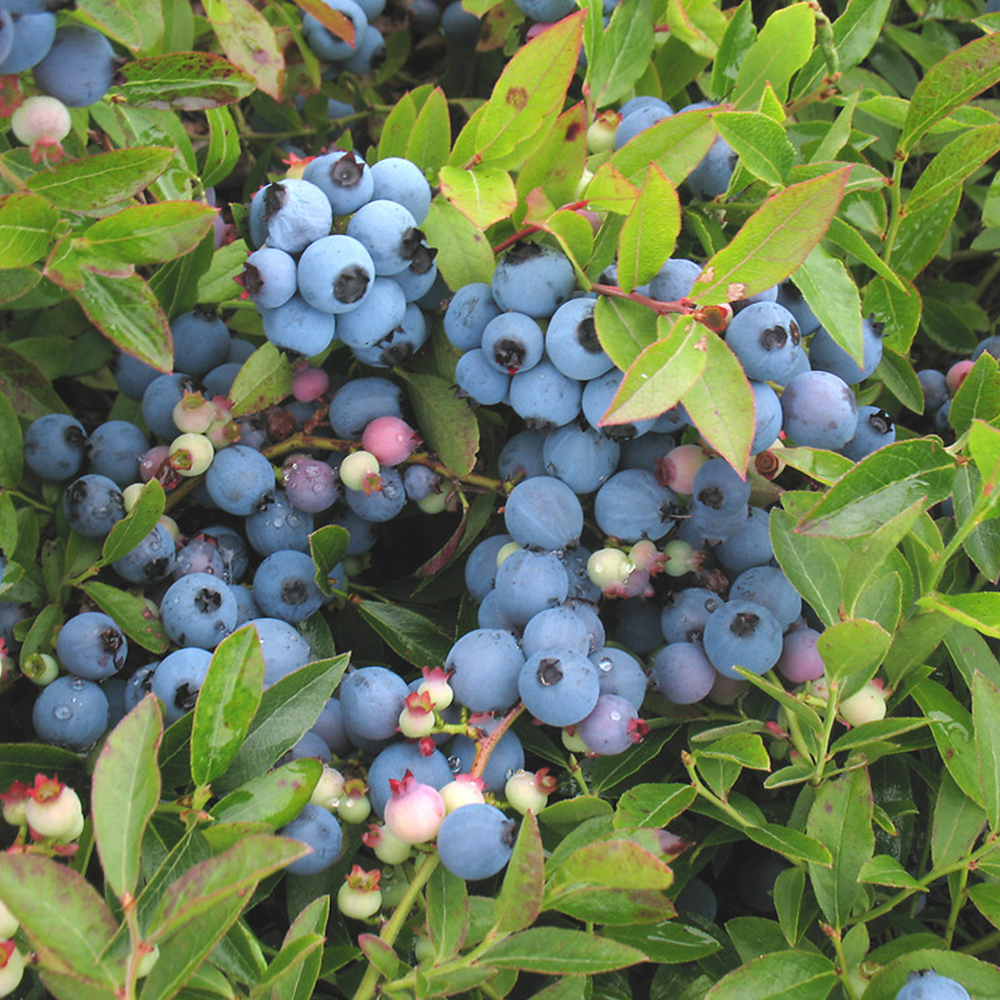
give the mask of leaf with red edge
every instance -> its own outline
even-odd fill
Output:
[[[273,28],[263,14],[248,0],[203,0],[207,17],[228,59],[255,80],[258,88],[276,100],[283,98],[285,60]]]
[[[201,111],[238,101],[253,91],[255,77],[244,71],[247,67],[239,66],[217,55],[195,52],[174,52],[130,61],[122,69],[117,83],[130,106],[193,111]]]
[[[793,185],[767,200],[747,221],[729,244],[717,253],[706,263],[691,292],[691,297],[701,305],[717,304],[743,298],[772,287],[793,273],[824,235],[841,202],[851,168],[847,166],[832,173]]]
[[[635,287],[652,279],[672,253],[680,230],[681,220],[680,206],[676,190],[669,180],[655,164],[650,164],[645,182],[622,227],[619,238],[618,271],[618,282],[623,291],[630,292]]]
[[[313,17],[332,33],[353,46],[355,42],[354,35],[354,26],[348,17],[339,11],[333,9],[321,0],[294,0],[295,4],[302,10]]]

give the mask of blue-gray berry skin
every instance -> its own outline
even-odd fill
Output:
[[[231,336],[225,324],[216,314],[195,310],[177,315],[171,324],[171,332],[173,337],[175,368],[199,376],[227,360]]]
[[[550,649],[537,652],[526,660],[519,675],[519,692],[527,710],[538,720],[548,725],[565,726],[573,725],[588,715],[594,708],[600,693],[598,670],[585,655],[561,650]]]
[[[545,350],[548,357],[558,370],[568,377],[584,381],[600,376],[612,368],[613,363],[601,346],[593,319],[595,300],[591,298],[574,298],[560,305],[550,319],[545,332]]]
[[[444,316],[444,331],[450,343],[460,351],[464,352],[480,346],[483,332],[490,321],[500,315],[502,311],[495,301],[489,283],[473,282],[460,287],[451,298]]]
[[[106,476],[123,488],[139,480],[139,461],[149,448],[149,441],[146,434],[135,424],[122,420],[112,420],[99,425],[91,434],[87,443],[87,449],[91,472]]]
[[[333,341],[336,330],[336,317],[330,312],[325,312],[314,307],[302,296],[297,293],[277,308],[260,310],[264,331],[267,339],[277,347],[309,357],[323,352]]]
[[[198,694],[206,677],[212,654],[203,648],[189,647],[175,651],[164,658],[156,667],[153,673],[150,688],[165,706],[164,721],[169,726],[195,707]]]
[[[760,676],[775,665],[782,652],[782,627],[769,609],[752,601],[732,600],[711,614],[705,624],[703,642],[706,654],[717,671],[724,676],[734,679],[740,678],[733,667],[739,666]]]
[[[831,335],[821,326],[812,337],[809,348],[810,362],[813,369],[828,371],[837,375],[850,385],[857,384],[869,376],[879,365],[883,352],[882,338],[884,325],[869,318],[862,320],[863,365],[859,365],[845,350],[836,343]]]
[[[15,43],[0,64],[0,75],[14,75],[34,66],[44,58],[51,48],[55,38],[57,24],[55,14],[43,10],[38,12],[21,14],[16,20],[14,26],[14,37]],[[13,4],[6,9],[13,14]]]
[[[78,24],[71,24],[57,29],[52,46],[43,58],[34,67],[33,74],[35,83],[42,92],[59,99],[68,107],[85,107],[98,101],[110,89],[117,67],[115,53],[108,39],[97,30]]]
[[[896,428],[891,416],[885,411],[876,406],[861,406],[859,410],[858,424],[854,436],[840,449],[841,453],[855,461],[859,461],[879,448],[894,442],[896,438]]]
[[[371,256],[378,275],[390,276],[405,269],[413,259],[424,237],[410,211],[399,203],[382,199],[368,202],[353,215],[347,227],[347,235],[363,244]]]
[[[236,599],[225,582],[206,573],[194,573],[182,577],[171,585],[161,601],[160,612],[164,630],[173,641],[182,646],[196,646],[207,650],[212,649],[235,629],[237,613]]]
[[[109,717],[109,705],[107,697],[98,684],[73,675],[63,675],[44,688],[36,699],[32,712],[32,719],[35,731],[41,740],[78,752],[88,750],[107,729]]]
[[[274,471],[268,460],[257,451],[242,445],[234,445],[217,453],[205,476],[205,483],[209,496],[225,512],[246,517],[256,510],[263,496],[275,488]]]
[[[471,880],[487,878],[501,871],[510,859],[516,834],[516,822],[495,807],[487,804],[474,803],[462,806],[446,816],[438,833],[437,844],[441,862],[448,871],[461,878]]]
[[[726,343],[738,358],[748,378],[765,382],[774,381],[784,385],[790,378],[798,360],[801,338],[797,322],[788,310],[774,302],[756,302],[742,309],[731,321],[726,332]]]
[[[906,982],[897,994],[895,1000],[970,1000],[970,995],[964,986],[949,977],[944,976],[931,969],[911,971]]]
[[[368,666],[350,672],[345,676],[340,689],[340,698],[349,732],[370,740],[381,740],[391,738],[397,731],[399,716],[408,693],[406,682],[391,670],[380,666]]]
[[[842,447],[854,436],[858,421],[857,403],[851,388],[835,374],[823,371],[809,371],[795,376],[788,382],[781,396],[781,404],[784,417],[783,428],[795,443],[802,446],[835,450]]]
[[[333,213],[326,195],[317,187],[304,179],[288,178],[262,187],[251,199],[249,222],[252,240],[256,248],[266,244],[293,254],[305,250],[311,243],[324,237],[331,231]]]
[[[86,434],[82,424],[76,419],[66,414],[51,413],[38,418],[29,425],[24,435],[24,455],[27,465],[41,478],[52,481],[59,481],[68,479],[78,474],[82,466],[85,454]]]
[[[97,612],[84,612],[69,619],[60,630],[56,646],[56,654],[62,666],[71,673],[88,680],[101,681],[113,676],[124,666],[128,653],[128,643],[120,627],[107,615]]]
[[[264,681],[265,687],[270,686],[289,674],[310,662],[312,657],[310,644],[292,625],[280,619],[263,617],[257,615],[248,622],[255,627],[259,639],[265,666]]]
[[[628,469],[612,475],[596,493],[594,512],[598,525],[604,533],[625,541],[636,542],[642,539],[658,540],[666,535],[674,521],[673,515],[676,508],[676,497],[672,490],[658,483],[654,474],[646,470]]]
[[[300,841],[312,849],[311,853],[295,861],[287,867],[287,871],[296,875],[315,875],[332,866],[340,855],[343,839],[341,828],[336,818],[323,807],[307,804],[299,815],[284,827],[277,831],[279,835]]]
[[[334,215],[351,215],[373,198],[374,180],[371,168],[353,151],[335,150],[315,158],[308,163],[303,173],[303,178],[319,187],[330,201]]]
[[[66,488],[63,499],[64,509],[70,527],[86,537],[95,538],[105,538],[114,525],[125,516],[123,497],[116,483],[104,476],[93,474],[88,474],[78,478]]]
[[[432,195],[431,189],[423,173],[417,165],[408,159],[397,157],[387,157],[374,164],[371,169],[374,186],[373,199],[397,201],[410,211],[418,225],[423,222],[429,211]]]
[[[568,258],[558,250],[541,244],[522,243],[507,253],[498,263],[492,279],[492,292],[497,305],[506,310],[518,310],[536,319],[550,317],[562,303],[570,298],[576,288],[576,275]]]
[[[504,629],[482,628],[465,633],[451,648],[445,662],[446,669],[452,673],[451,685],[459,702],[474,712],[502,712],[514,705],[518,698],[518,678],[525,659],[522,649],[512,633]]]
[[[323,595],[315,581],[315,567],[310,556],[296,550],[280,550],[268,556],[259,566],[254,577],[253,592],[256,603],[265,616],[274,617],[293,624],[303,621],[319,609],[323,602]]]

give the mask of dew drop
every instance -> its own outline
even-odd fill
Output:
[[[447,760],[449,766],[454,773],[458,773],[461,766],[461,761],[459,757],[455,756],[450,756]]]
[[[599,660],[598,665],[599,669],[604,672],[608,672],[612,670],[613,666],[612,662],[609,658],[605,657]]]
[[[72,709],[66,706],[59,706],[54,709],[54,714],[57,719],[61,721],[67,721],[73,717],[73,713]]]

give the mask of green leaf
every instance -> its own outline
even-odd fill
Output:
[[[469,928],[469,902],[465,881],[450,873],[439,864],[429,880],[427,894],[427,925],[438,962],[448,961],[456,956],[463,945]]]
[[[920,383],[912,364],[907,357],[898,353],[890,347],[883,345],[883,354],[875,375],[884,385],[887,390],[908,409],[917,412],[923,411],[924,399]]]
[[[906,870],[896,858],[890,855],[876,855],[862,866],[859,876],[859,882],[899,888],[911,888],[926,892],[926,887],[911,875]]]
[[[872,279],[865,289],[862,303],[865,314],[874,313],[875,319],[886,323],[883,347],[904,354],[908,352],[919,327],[922,309],[922,302],[919,292],[910,282],[900,278],[904,285],[905,293],[883,277]]]
[[[360,615],[387,643],[398,654],[418,668],[426,666],[443,666],[454,641],[422,615],[401,605],[372,601],[361,601],[357,606]]]
[[[555,893],[577,884],[599,887],[627,889],[668,889],[673,883],[673,872],[663,861],[637,844],[626,840],[606,840],[577,849],[556,870],[551,891]]]
[[[247,736],[228,771],[212,785],[217,792],[227,792],[266,772],[282,754],[299,740],[313,725],[337,686],[349,662],[349,655],[343,655],[309,664],[283,677],[264,692],[260,706],[249,728]]]
[[[718,134],[712,119],[714,113],[712,109],[700,109],[673,115],[644,130],[614,153],[610,162],[633,185],[640,186],[647,175],[650,165],[655,164],[673,185],[678,186],[701,161]]]
[[[964,539],[963,548],[987,579],[995,581],[1000,577],[1000,521],[988,519],[977,524]],[[955,515],[958,524],[965,524],[972,516],[974,506],[982,494],[982,477],[975,465],[967,464],[958,468],[953,486],[953,496]],[[992,518],[992,511],[987,511],[987,517]]]
[[[143,487],[138,500],[130,512],[113,526],[102,547],[100,565],[107,565],[128,554],[150,534],[164,512],[165,496],[162,485],[154,479]]]
[[[506,170],[490,166],[482,166],[463,169],[451,166],[441,166],[439,173],[441,194],[479,228],[484,230],[495,223],[509,216],[518,203],[513,181]]]
[[[199,304],[206,305],[230,302],[240,297],[241,291],[235,279],[242,274],[248,250],[246,244],[240,239],[219,248],[212,253],[210,265],[198,279],[196,289],[196,299]]]
[[[835,342],[860,365],[864,362],[861,305],[860,295],[850,273],[843,263],[826,252],[821,245],[816,245],[809,253],[805,260],[795,273],[794,280],[823,326]]]
[[[994,497],[997,483],[1000,478],[1000,430],[974,419],[969,431],[969,449],[984,482],[984,487],[990,497]],[[995,501],[990,506],[995,510]]]
[[[684,394],[694,389],[708,363],[709,348],[708,341],[716,337],[690,317],[663,317],[656,322],[661,338],[642,351],[625,374],[609,410],[602,419],[602,425],[634,422],[658,416],[678,402]]]
[[[848,538],[870,533],[887,520],[919,501],[925,510],[950,494],[956,467],[955,461],[944,449],[940,442],[933,439],[915,439],[891,444],[866,457],[832,487],[826,495],[799,523],[796,533]]]
[[[895,290],[905,295],[909,292],[907,286],[891,268],[882,261],[857,230],[839,217],[835,216],[831,221],[826,234],[827,239],[863,263],[881,277],[894,286]],[[883,315],[883,320],[889,328],[895,325]]]
[[[441,169],[447,161],[448,151],[451,147],[451,129],[446,96],[440,87],[435,87],[429,93],[418,113],[406,139],[405,152],[401,154],[426,172],[435,172]]]
[[[987,820],[985,810],[965,794],[949,773],[945,772],[942,777],[935,801],[931,834],[931,855],[934,867],[949,865],[968,854],[979,837]]]
[[[44,199],[25,191],[0,198],[0,268],[19,268],[34,263],[47,254],[52,242],[54,230],[60,214]]]
[[[582,40],[584,13],[578,12],[564,18],[520,48],[505,67],[479,120],[475,147],[477,162],[505,169],[516,167],[539,145],[544,136],[543,124],[562,111],[567,91],[577,62]]]
[[[20,484],[23,473],[24,451],[21,427],[11,402],[5,395],[0,395],[0,487],[8,489],[16,489]],[[13,555],[13,547],[3,546],[8,555]]]
[[[917,85],[909,104],[899,141],[899,150],[906,155],[931,126],[1000,81],[1000,35],[986,35],[972,41],[953,52],[931,67]]]
[[[204,159],[200,161],[202,182],[207,188],[226,179],[232,171],[241,153],[239,134],[231,112],[227,107],[209,108],[205,113],[209,129],[209,144],[204,150]]]
[[[540,821],[545,825],[556,827],[565,826],[576,827],[591,818],[610,817],[612,810],[609,802],[594,795],[579,795],[571,799],[563,799],[545,807],[539,814]]]
[[[971,886],[967,891],[969,897],[980,912],[995,926],[1000,926],[1000,886],[993,884],[984,883]]]
[[[15,301],[25,295],[37,286],[42,278],[40,272],[32,268],[17,268],[8,270],[0,270],[0,304],[6,304]]]
[[[200,279],[208,272],[214,260],[214,249],[213,234],[209,233],[195,250],[157,269],[149,283],[168,318],[172,319],[181,313],[195,308],[199,303],[198,291]]]
[[[949,410],[949,421],[959,436],[969,430],[974,419],[978,419],[988,422],[996,420],[1000,414],[1000,374],[997,362],[988,352],[984,351],[977,360],[953,396]],[[987,475],[990,470],[983,470]]]
[[[91,812],[95,839],[106,881],[119,898],[135,893],[139,877],[142,840],[148,823],[159,801],[161,784],[156,760],[164,728],[158,699],[150,693],[118,724],[102,746],[94,768]]]
[[[322,962],[322,948],[318,948],[295,965],[294,972],[286,972],[276,983],[274,1000],[311,1000]],[[295,945],[298,941],[316,936],[322,937],[326,930],[330,908],[330,897],[325,895],[314,900],[299,913],[291,924],[282,942],[282,950]]]
[[[229,393],[233,402],[232,413],[234,417],[262,411],[285,399],[291,393],[292,375],[291,367],[285,355],[272,343],[266,342],[251,355],[240,369]]]
[[[833,861],[832,867],[809,865],[809,873],[814,892],[822,910],[833,927],[843,928],[860,891],[858,878],[863,866],[874,855],[873,810],[872,793],[867,768],[857,768],[847,774],[823,784],[818,790],[808,815],[807,832],[829,848]]]
[[[130,61],[122,67],[117,85],[130,105],[140,107],[186,111],[202,111],[235,102],[249,95],[254,89],[253,78],[227,60],[209,53],[182,52],[153,56]]]
[[[592,770],[591,788],[596,793],[609,790],[622,782],[652,760],[662,753],[662,747],[674,732],[668,728],[650,734],[639,743],[635,744],[621,754],[602,757],[595,762]],[[543,822],[555,815],[560,803],[547,807],[540,816]],[[587,797],[578,797],[575,801],[585,801]]]
[[[747,826],[744,831],[749,838],[761,846],[783,855],[796,862],[803,862],[820,867],[829,868],[831,861],[831,852],[820,840],[796,830],[773,823]]]
[[[450,288],[458,288],[473,282],[489,282],[495,266],[493,252],[485,236],[468,217],[464,215],[443,197],[439,196],[432,201],[429,213],[422,226],[430,245],[439,249],[435,261],[440,273]]]
[[[355,44],[355,36],[353,24],[349,18],[344,14],[331,8],[321,0],[295,0],[296,5],[303,11],[316,18],[330,31],[335,35],[353,45]]]
[[[692,423],[709,444],[742,475],[747,468],[755,427],[745,416],[755,411],[753,393],[740,363],[728,346],[714,333],[706,333],[703,339],[706,359],[705,370],[711,373],[710,377],[700,378],[683,395],[681,400]]]
[[[302,758],[276,768],[242,785],[221,799],[210,811],[218,822],[242,823],[247,822],[266,822],[276,828],[282,827],[300,813],[309,800],[321,775],[322,764],[314,758]]]
[[[974,743],[974,729],[971,713],[961,705],[954,696],[941,685],[929,680],[925,680],[911,689],[910,693],[930,723],[931,732],[945,766],[960,789],[978,805],[984,805],[979,775],[979,764]]]
[[[170,643],[162,627],[156,604],[147,598],[137,596],[110,585],[93,580],[83,583],[82,590],[127,633],[128,638],[153,653],[165,652]]]
[[[147,930],[147,940],[154,943],[165,939],[224,898],[235,895],[242,896],[262,878],[284,868],[312,851],[306,844],[290,839],[258,834],[247,837],[240,843],[219,855],[192,867],[169,886],[164,894],[156,915]]]
[[[671,783],[656,784],[645,783],[635,785],[624,792],[617,803],[614,821],[616,827],[663,828],[690,806],[697,796],[696,790],[690,785]]]
[[[970,130],[961,134],[938,152],[919,176],[904,205],[904,212],[912,213],[928,206],[963,185],[965,180],[1000,149],[1000,124]]]
[[[249,885],[245,892],[225,896],[181,926],[174,935],[160,946],[160,957],[144,981],[139,996],[141,1000],[167,1000],[177,995],[179,989],[193,977],[204,961],[235,922],[250,900]]]
[[[199,785],[208,785],[227,770],[240,748],[262,699],[265,664],[258,633],[251,623],[226,637],[215,649],[196,704],[192,732],[191,757],[192,779]]]
[[[743,226],[727,247],[715,254],[705,265],[691,292],[691,297],[702,305],[718,304],[749,296],[775,285],[793,273],[823,236],[841,201],[851,167],[843,167],[835,172],[795,184],[767,199]]]
[[[119,348],[160,371],[169,372],[173,366],[172,339],[168,322],[148,284],[137,273],[126,277],[113,277],[82,270],[83,287],[69,289],[70,293],[97,328]]]
[[[479,425],[467,400],[456,399],[450,384],[441,377],[413,372],[399,372],[408,385],[408,394],[422,432],[430,449],[436,452],[445,466],[461,476],[472,472],[479,449]]]
[[[731,99],[737,109],[757,109],[766,86],[770,85],[782,102],[787,97],[788,85],[792,77],[806,62],[812,52],[815,35],[815,21],[813,11],[808,3],[795,3],[771,14],[751,47],[742,58]]]
[[[333,571],[346,555],[349,543],[349,532],[339,525],[326,525],[312,532],[309,536],[310,553],[316,568],[315,579],[322,593],[329,595],[336,590],[345,590],[345,582],[335,578]]]
[[[705,1000],[826,1000],[837,981],[836,969],[831,961],[823,955],[810,951],[783,951],[764,955],[743,965],[724,976],[705,996]]]
[[[667,321],[661,326],[655,313],[643,304],[628,299],[602,295],[597,298],[594,314],[595,328],[602,347],[618,368],[624,372],[628,371],[644,350],[657,341],[658,329],[666,327]]]
[[[646,70],[654,49],[654,34],[649,0],[626,0],[615,8],[594,53],[588,56],[587,83],[596,108],[605,107],[622,97],[639,79]],[[596,31],[601,32],[600,23],[595,20]]]
[[[904,215],[892,246],[892,263],[899,275],[912,280],[932,261],[941,249],[955,218],[961,198],[961,190],[955,189],[936,201],[908,215]]]
[[[496,900],[494,930],[496,934],[511,934],[531,926],[537,919],[541,911],[545,887],[545,857],[537,820],[533,813],[528,812],[522,820],[511,858],[508,863],[502,886]]]
[[[646,956],[637,949],[603,936],[551,927],[528,929],[506,938],[489,948],[482,956],[490,965],[499,968],[511,968],[551,975],[569,975],[592,974],[623,968],[646,961]]]
[[[781,459],[788,465],[826,485],[831,485],[854,467],[855,463],[836,452],[799,446],[782,448]]]
[[[759,733],[731,733],[699,746],[695,753],[696,757],[731,761],[743,767],[760,770],[770,770],[770,760]]]
[[[116,923],[104,901],[90,884],[74,870],[38,854],[6,854],[0,855],[0,897],[19,922],[30,943],[44,966],[75,975],[107,987],[114,987],[124,982],[124,966],[101,956],[115,933]]]
[[[231,103],[253,91],[253,81],[259,89],[276,100],[281,100],[283,93],[285,61],[275,30],[263,13],[248,0],[209,0],[205,4],[205,13],[229,61],[233,65],[218,69],[210,64],[200,68],[207,85],[205,99],[218,103]]]
[[[754,23],[752,5],[749,0],[745,0],[732,10],[729,22],[721,41],[712,67],[711,92],[715,99],[721,100],[729,93],[737,78],[740,64],[744,56],[751,48],[757,36],[757,30]]]
[[[1000,638],[1000,593],[948,594],[933,593],[920,598],[917,603],[923,606],[941,612],[959,623],[972,627],[983,634],[995,638]]]
[[[980,779],[991,828],[995,830],[1000,829],[1000,743],[996,738],[996,720],[1000,711],[1000,689],[984,676],[977,673],[974,678],[972,693],[972,710],[976,749],[980,767]]]
[[[654,277],[673,252],[680,229],[680,206],[676,190],[656,164],[651,164],[644,183],[622,227],[619,237],[618,266],[618,284],[624,292],[631,292],[636,285],[644,284]]]
[[[602,928],[602,936],[639,949],[652,962],[665,965],[695,962],[719,951],[722,947],[718,940],[698,927],[686,925],[676,919],[657,923],[634,926],[613,926]]]
[[[78,212],[101,210],[128,200],[147,187],[167,169],[174,156],[174,149],[157,146],[140,147],[90,155],[84,159],[62,162],[29,178],[27,187],[60,208]]]
[[[433,86],[429,84],[410,90],[402,96],[385,118],[379,140],[377,160],[392,157],[406,157],[408,140],[412,133],[416,122],[418,113],[429,98]],[[312,0],[319,7],[323,0]]]
[[[77,243],[78,249],[97,255],[100,259],[138,265],[157,263],[173,259],[192,250],[210,230],[217,210],[209,206],[193,202],[164,202],[153,205],[135,205],[98,221],[91,226]]]
[[[935,947],[930,947],[916,950],[908,949],[903,956],[882,968],[870,981],[865,991],[865,1000],[894,1000],[906,982],[909,972],[932,968],[940,975],[948,977],[962,984],[973,998],[981,1000],[1000,995],[1000,972],[995,965],[975,959],[970,955]]]
[[[628,925],[656,923],[672,918],[675,914],[674,906],[664,893],[658,890],[575,887],[557,894],[546,904],[546,908],[571,916],[578,920],[609,925]]]
[[[719,112],[714,115],[713,121],[720,134],[739,156],[742,166],[770,186],[780,186],[784,183],[795,159],[795,150],[781,125],[769,116],[755,111],[740,112]]]
[[[541,145],[519,169],[515,183],[519,204],[515,212],[515,221],[522,221],[522,214],[527,208],[527,196],[536,188],[541,188],[552,205],[561,205],[577,200],[576,191],[584,175],[587,155],[586,137],[587,125],[585,108],[582,102],[569,108],[556,118]]]

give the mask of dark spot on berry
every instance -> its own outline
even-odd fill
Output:
[[[766,329],[760,334],[760,344],[767,350],[774,350],[783,348],[787,342],[788,338],[788,333],[781,325],[777,325]]]
[[[296,579],[287,581],[282,585],[281,592],[281,597],[284,602],[290,605],[299,605],[304,603],[308,598],[308,590],[305,583],[301,580]]]
[[[553,686],[559,683],[563,678],[563,671],[561,670],[560,661],[557,657],[546,657],[541,660],[537,669],[537,677],[541,685],[546,686]]]
[[[106,653],[114,653],[121,649],[124,643],[124,638],[120,632],[116,629],[107,628],[99,635],[102,650]]]
[[[595,322],[592,315],[581,320],[576,329],[576,337],[577,341],[587,352],[596,354],[602,352],[603,349],[597,334]]]
[[[87,483],[81,480],[77,480],[68,487],[65,494],[67,504],[71,509],[76,507],[85,502],[88,494],[88,487]]]
[[[757,614],[750,612],[739,612],[734,618],[730,625],[730,630],[737,636],[741,638],[750,638],[756,631],[760,620]]]
[[[254,505],[255,512],[259,513],[263,513],[276,502],[276,496],[274,492],[270,491],[263,494]]]
[[[160,579],[167,573],[169,566],[169,560],[167,556],[156,558],[148,561],[143,568],[143,575],[146,580],[150,582],[156,581]]]
[[[333,284],[334,296],[337,301],[347,304],[358,302],[366,293],[369,282],[369,276],[359,265],[353,265],[342,270],[335,278]]]
[[[199,689],[190,687],[188,683],[184,682],[175,690],[174,701],[175,707],[185,712],[189,711],[195,707]]]
[[[633,439],[636,433],[635,425],[631,423],[623,423],[625,424],[609,425],[601,428],[601,431],[608,437],[615,441],[627,441]]]
[[[414,349],[413,344],[409,341],[404,339],[397,343],[391,343],[392,335],[387,339],[391,342],[383,349],[381,357],[383,364],[389,367],[393,367],[403,363],[414,353]]]
[[[514,820],[510,820],[504,824],[504,829],[501,838],[502,842],[507,846],[513,846],[515,841],[516,827],[516,823]]]
[[[329,176],[332,184],[341,188],[353,188],[359,183],[363,175],[363,166],[351,151],[347,151],[330,169]]]
[[[874,318],[874,313],[870,313],[868,318],[872,330],[875,335],[879,337],[883,337],[886,324],[881,321],[876,321]]]
[[[789,324],[790,335],[793,345],[798,345],[801,341],[801,335],[800,330],[796,322],[793,319]]]
[[[195,593],[193,602],[196,609],[203,614],[208,614],[219,609],[222,603],[222,594],[217,590],[204,587]]]
[[[874,430],[881,435],[886,435],[893,429],[893,422],[889,413],[884,410],[880,410],[869,416],[869,423]]]
[[[64,429],[63,434],[64,443],[73,448],[79,448],[83,446],[86,440],[84,433],[80,428],[74,425],[70,425]]]
[[[270,185],[265,192],[264,197],[264,211],[263,218],[267,222],[282,209],[287,202],[288,198],[288,192],[285,186],[279,182],[275,182]]]
[[[427,273],[430,269],[438,252],[437,248],[431,248],[421,243],[411,256],[410,271],[417,275],[422,275]]]
[[[245,263],[243,273],[243,285],[245,289],[250,296],[256,296],[263,290],[265,282],[260,273],[259,269],[254,264]]]
[[[401,256],[405,259],[412,261],[422,247],[421,244],[425,237],[422,231],[415,227],[410,227],[403,235],[400,245]]]
[[[498,342],[494,349],[494,361],[511,375],[516,374],[523,365],[526,351],[523,343],[510,339],[505,339]]]
[[[503,259],[503,263],[510,266],[517,266],[537,258],[543,255],[543,250],[538,244],[530,243],[521,243],[508,252]]]
[[[718,510],[723,507],[725,500],[725,493],[719,486],[712,486],[701,491],[697,496],[698,501],[708,507],[714,510]]]

